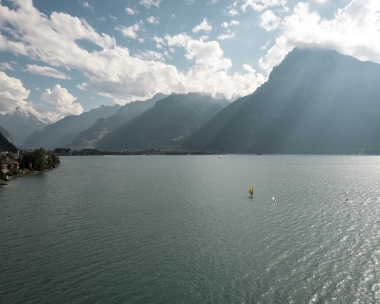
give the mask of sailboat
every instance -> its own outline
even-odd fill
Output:
[[[252,198],[253,196],[253,194],[254,190],[252,186],[250,186],[248,193],[249,193]]]
[[[222,155],[220,153],[219,158],[222,158]]]
[[[235,158],[235,155],[232,157]]]
[[[348,198],[346,196],[346,191],[344,194],[344,201],[347,202],[348,202]]]

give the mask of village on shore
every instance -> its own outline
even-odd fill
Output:
[[[4,184],[12,178],[19,177],[30,174],[35,174],[45,172],[51,170],[55,168],[60,164],[60,160],[58,155],[51,151],[47,152],[44,148],[40,148],[33,151],[18,151],[17,154],[5,151],[6,152],[0,152],[0,165],[1,169],[0,174],[0,185]]]

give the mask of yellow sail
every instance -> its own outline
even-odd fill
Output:
[[[252,186],[251,187],[250,185],[249,192],[247,193],[252,194],[254,190]]]

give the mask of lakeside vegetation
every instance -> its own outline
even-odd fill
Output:
[[[1,168],[0,173],[0,181],[4,181],[14,177],[20,177],[29,174],[33,174],[45,172],[51,170],[55,168],[60,164],[60,160],[58,155],[54,153],[47,154],[44,148],[34,150],[33,152],[26,152],[22,154],[18,157],[12,153],[8,153],[2,156],[0,160],[0,164]],[[8,167],[4,169],[4,165]]]

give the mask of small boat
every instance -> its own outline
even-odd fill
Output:
[[[222,155],[220,153],[219,158],[222,158]]]
[[[276,198],[274,197],[272,197],[273,202],[277,202]]]
[[[344,202],[348,202],[348,198],[346,196],[346,191],[344,194]]]
[[[252,198],[253,196],[253,194],[254,190],[252,186],[250,186],[248,193],[249,193]]]
[[[235,155],[232,157],[235,158]]]

